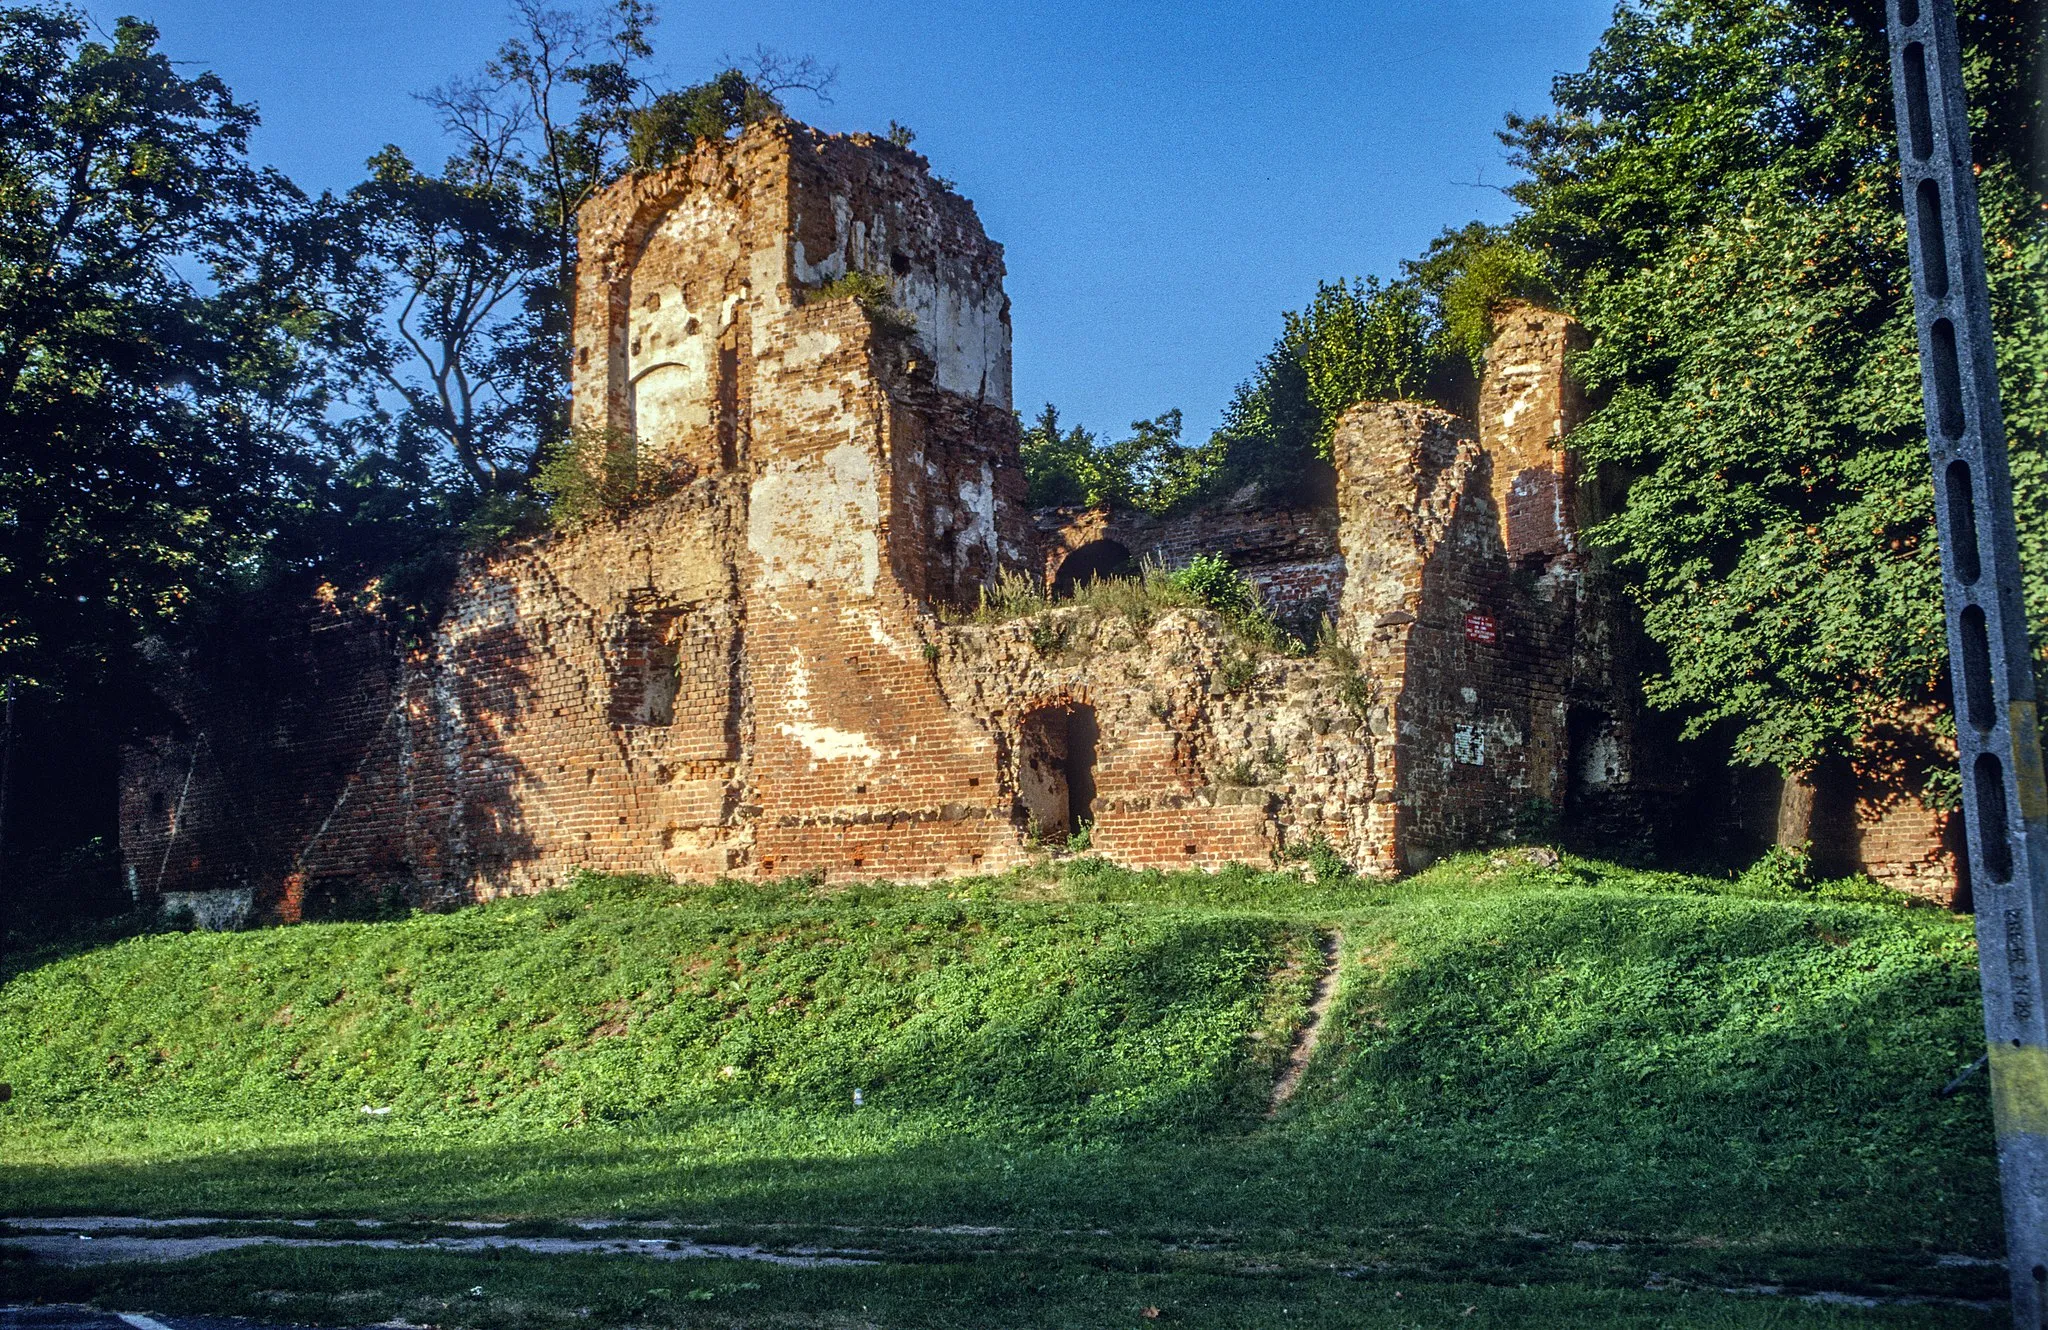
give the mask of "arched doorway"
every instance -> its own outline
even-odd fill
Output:
[[[1059,703],[1037,709],[1025,717],[1021,729],[1016,778],[1021,812],[1027,826],[1047,841],[1063,841],[1092,821],[1096,790],[1094,774],[1100,733],[1094,708],[1085,704]]]
[[[1070,597],[1078,586],[1103,578],[1135,575],[1138,570],[1129,548],[1114,540],[1098,539],[1076,548],[1062,561],[1053,579],[1052,594],[1055,599]]]

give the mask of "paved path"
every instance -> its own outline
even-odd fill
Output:
[[[0,1330],[297,1330],[238,1318],[199,1316],[153,1317],[135,1313],[110,1313],[79,1305],[54,1305],[50,1306],[0,1306]]]
[[[730,1259],[799,1267],[862,1265],[875,1263],[865,1255],[843,1255],[803,1246],[778,1251],[744,1244],[701,1243],[679,1238],[584,1238],[524,1237],[493,1233],[420,1239],[296,1237],[279,1235],[159,1235],[164,1230],[222,1222],[203,1218],[149,1220],[106,1217],[7,1220],[10,1228],[32,1231],[0,1237],[0,1245],[20,1250],[57,1265],[86,1266],[128,1262],[174,1262],[250,1246],[322,1247],[473,1252],[512,1249],[546,1255],[636,1256],[667,1260]],[[461,1224],[462,1228],[487,1229],[505,1225]],[[12,1327],[0,1322],[0,1330],[33,1330],[29,1327]],[[357,1221],[360,1227],[375,1227],[367,1221]],[[146,1232],[110,1232],[126,1228]],[[292,1221],[295,1228],[312,1221]]]

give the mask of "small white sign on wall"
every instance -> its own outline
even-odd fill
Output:
[[[249,888],[219,888],[194,891],[168,891],[161,894],[160,903],[163,914],[168,917],[184,916],[190,919],[192,926],[205,931],[233,931],[248,927],[254,918],[253,890]]]
[[[1485,738],[1483,730],[1478,725],[1464,724],[1456,727],[1453,744],[1453,752],[1456,762],[1483,767],[1485,759]]]

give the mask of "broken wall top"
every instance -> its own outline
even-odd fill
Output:
[[[887,280],[891,299],[914,323],[908,335],[940,388],[1006,412],[1011,404],[1010,324],[1001,247],[986,237],[972,204],[933,178],[924,157],[869,135],[827,135],[787,120],[753,125],[735,139],[704,143],[673,167],[625,176],[583,208],[571,384],[576,424],[633,433],[645,453],[716,461],[720,420],[733,414],[737,358],[749,353],[752,328],[795,307],[824,284],[858,271]]]

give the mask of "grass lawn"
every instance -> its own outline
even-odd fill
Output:
[[[1753,1287],[1984,1300],[2002,1295],[2003,1271],[1939,1257],[1997,1257],[2002,1243],[1985,1087],[1934,1093],[1982,1048],[1969,920],[1893,902],[1772,893],[1588,862],[1467,856],[1400,883],[1307,884],[1281,874],[1136,874],[1087,862],[941,887],[698,886],[594,878],[571,890],[401,921],[143,937],[20,964],[0,992],[0,1213],[300,1218],[509,1219],[540,1233],[576,1218],[685,1223],[690,1237],[875,1252],[879,1265],[825,1269],[504,1253],[248,1249],[173,1266],[58,1271],[10,1259],[0,1285],[129,1308],[228,1310],[305,1321],[475,1324],[1077,1325],[1158,1319],[1203,1325],[1623,1325],[1994,1324],[2004,1315],[1941,1303],[1863,1308],[1720,1290]],[[1268,1095],[1304,1018],[1329,936],[1340,938],[1337,993],[1308,1075],[1276,1114]]]

